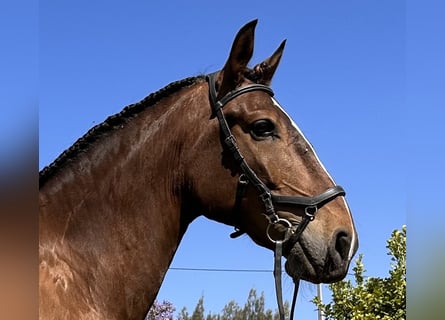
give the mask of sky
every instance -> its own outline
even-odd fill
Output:
[[[424,147],[433,161],[426,161],[426,166],[441,172],[439,161],[443,144],[436,128],[441,128],[444,111],[427,107],[438,103],[433,93],[440,92],[434,79],[443,79],[430,62],[431,52],[416,44],[423,41],[430,43],[417,33],[425,23],[434,23],[422,14],[422,7],[407,6],[405,1],[342,1],[228,1],[220,2],[198,1],[56,1],[42,0],[39,4],[38,36],[39,143],[39,170],[49,164],[89,129],[111,115],[175,80],[220,69],[226,60],[235,34],[246,22],[257,19],[255,51],[251,64],[262,61],[276,49],[283,39],[287,39],[286,49],[272,85],[276,98],[302,130],[337,183],[343,186],[356,223],[360,244],[358,252],[363,254],[367,275],[383,277],[387,275],[390,262],[385,245],[392,231],[407,223],[407,212],[412,212],[413,222],[417,223],[416,212],[425,208],[417,198],[425,199],[428,193],[407,174],[412,166],[424,161]],[[243,305],[251,288],[264,293],[267,307],[276,309],[273,273],[208,272],[169,270],[157,298],[171,301],[179,311],[184,305],[191,312],[200,297],[204,296],[206,312],[218,313],[232,299]],[[273,253],[256,245],[246,236],[234,240],[229,238],[231,228],[200,217],[189,228],[171,265],[176,268],[254,269],[271,270],[273,266]],[[316,319],[317,314],[311,300],[316,294],[316,286],[303,282],[299,295],[296,313],[299,319]],[[437,192],[435,175],[415,173],[414,178]],[[290,300],[293,288],[291,278],[283,279],[284,298]],[[414,86],[432,100],[427,100],[413,91]],[[428,137],[427,143],[412,132],[421,132]],[[434,48],[443,53],[443,47],[438,43]],[[428,76],[417,62],[429,69]],[[409,62],[415,66],[407,72]],[[324,286],[324,296],[330,293]],[[418,82],[425,77],[429,82]]]

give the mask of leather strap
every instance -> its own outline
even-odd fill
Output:
[[[337,185],[328,189],[322,193],[316,196],[310,197],[291,196],[279,195],[272,195],[272,200],[275,205],[294,206],[314,207],[321,208],[325,204],[329,202],[335,198],[339,196],[345,196],[346,193],[342,187]]]
[[[283,241],[276,241],[275,243],[274,258],[274,272],[275,286],[277,299],[278,309],[280,317],[280,320],[285,320],[284,317],[285,314],[284,311],[282,295],[282,283],[281,279],[282,271],[281,261],[282,255],[282,249]]]
[[[263,91],[267,92],[270,96],[274,96],[273,90],[269,87],[265,85],[259,84],[250,84],[240,88],[234,90],[229,92],[221,98],[222,99],[217,100],[217,94],[215,86],[216,84],[216,76],[219,72],[215,72],[207,76],[210,88],[209,93],[210,95],[212,108],[214,112],[221,108],[230,101],[242,94],[247,93],[253,91]]]

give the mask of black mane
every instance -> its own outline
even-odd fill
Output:
[[[48,179],[52,176],[70,160],[74,158],[80,153],[86,149],[103,134],[121,126],[121,125],[126,123],[130,118],[147,108],[154,105],[162,99],[183,88],[191,85],[201,80],[205,79],[205,76],[198,76],[196,77],[191,77],[181,80],[173,82],[156,92],[149,95],[140,101],[129,105],[124,108],[118,113],[110,116],[101,123],[91,128],[85,135],[80,138],[70,147],[62,153],[49,165],[42,169],[39,173],[39,188],[43,186]]]

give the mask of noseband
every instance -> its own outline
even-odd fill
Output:
[[[217,72],[206,76],[209,86],[209,94],[213,114],[218,119],[221,136],[224,142],[224,145],[231,154],[239,168],[240,173],[238,183],[234,208],[234,212],[238,212],[241,202],[245,195],[246,187],[250,184],[256,188],[259,194],[259,197],[265,208],[265,215],[269,223],[267,230],[267,237],[275,244],[274,273],[278,305],[280,316],[280,320],[284,320],[284,311],[282,299],[281,280],[281,267],[282,245],[289,240],[292,235],[297,242],[307,225],[314,219],[319,208],[339,196],[345,196],[345,192],[343,188],[337,185],[328,189],[320,194],[312,197],[293,196],[277,195],[273,194],[263,181],[259,178],[246,162],[239,149],[235,138],[230,129],[223,112],[223,108],[228,102],[245,93],[256,91],[264,91],[272,97],[274,94],[270,87],[262,84],[251,84],[241,87],[229,92],[220,99],[217,98],[216,83]],[[304,208],[304,214],[296,228],[287,219],[281,218],[277,215],[275,208],[280,206]],[[269,229],[278,224],[288,227],[282,240],[273,239],[270,235]],[[299,283],[299,279],[294,279],[295,287],[290,316],[292,320],[295,306]],[[238,229],[230,236],[233,238],[245,233],[242,230]]]

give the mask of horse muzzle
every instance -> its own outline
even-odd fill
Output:
[[[335,231],[328,241],[324,240],[312,228],[308,228],[306,232],[298,238],[291,236],[289,240],[284,246],[283,251],[284,255],[287,259],[285,267],[286,272],[294,279],[302,279],[314,283],[332,283],[343,279],[347,273],[351,259],[357,249],[358,245],[350,233],[341,229]]]

